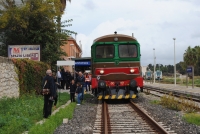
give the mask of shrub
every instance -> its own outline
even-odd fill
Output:
[[[19,81],[20,95],[22,95],[26,93],[31,93],[36,91],[37,94],[39,94],[42,87],[42,79],[45,75],[46,71],[49,67],[48,65],[42,62],[30,60],[28,59],[12,59],[13,63],[14,63],[18,70],[18,71],[15,72],[18,74]]]

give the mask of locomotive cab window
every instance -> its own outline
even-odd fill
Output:
[[[96,46],[96,58],[113,58],[114,56],[114,45],[103,45],[99,46]]]
[[[123,44],[125,45],[119,45],[119,57],[123,58],[127,58],[128,57],[133,58],[137,57],[137,49],[136,45],[129,45]]]

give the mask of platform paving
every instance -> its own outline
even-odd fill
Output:
[[[196,87],[192,88],[192,86],[188,86],[188,87],[176,84],[176,86],[173,84],[169,84],[153,83],[146,82],[145,81],[144,86],[157,88],[158,89],[162,89],[160,90],[164,89],[172,91],[175,91],[187,94],[191,94],[200,96],[200,87]]]

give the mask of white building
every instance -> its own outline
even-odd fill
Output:
[[[147,66],[141,66],[142,74],[142,76],[144,76],[147,70]]]

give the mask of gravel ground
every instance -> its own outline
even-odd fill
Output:
[[[151,100],[157,100],[160,98],[149,95],[141,94],[139,100],[138,98],[137,103],[145,109],[151,117],[153,117],[157,122],[161,122],[165,125],[172,129],[173,130],[178,134],[200,134],[200,127],[198,126],[187,123],[182,119],[183,112],[179,111],[171,110],[164,107],[160,105],[151,104],[150,101]]]
[[[55,130],[54,134],[92,134],[94,122],[95,122],[97,107],[97,103],[98,101],[93,97],[89,98],[86,98],[84,102],[80,105],[76,107],[73,117],[73,119],[69,120],[70,121],[66,124],[63,124]]]
[[[142,93],[139,98],[135,102],[146,110],[150,116],[154,118],[157,122],[161,122],[166,126],[170,128],[178,134],[200,134],[200,127],[193,125],[189,124],[182,120],[182,117],[183,113],[179,111],[176,111],[165,108],[163,106],[152,104],[151,105],[150,100],[155,100],[160,98],[149,95],[146,95]],[[87,98],[83,104],[79,106],[76,107],[74,114],[73,119],[68,122],[67,124],[63,124],[55,130],[54,134],[92,134],[94,122],[95,122],[97,107],[97,103],[98,101],[93,97],[89,98]]]

